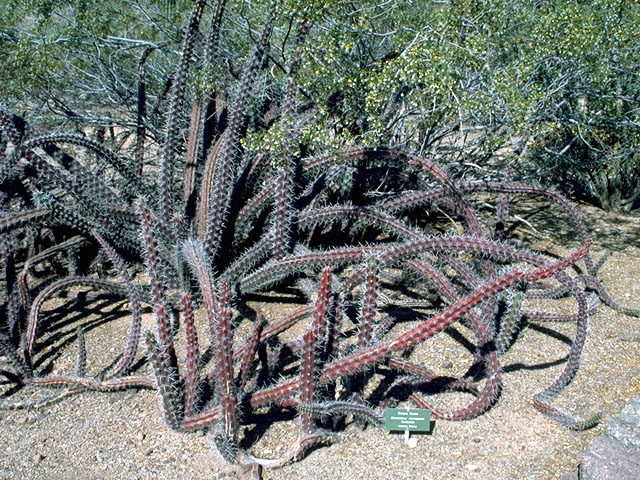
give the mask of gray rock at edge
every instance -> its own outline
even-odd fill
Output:
[[[612,418],[606,425],[602,434],[596,438],[587,451],[583,454],[579,470],[579,479],[584,480],[640,480],[640,398],[636,398],[629,403],[620,413]]]

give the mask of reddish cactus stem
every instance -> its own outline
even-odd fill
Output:
[[[192,416],[195,410],[199,377],[198,371],[199,347],[197,333],[195,327],[194,316],[191,298],[188,294],[184,294],[181,299],[181,303],[184,317],[186,340],[186,360],[185,383],[184,410],[184,415],[188,417]]]
[[[488,379],[479,397],[463,408],[452,411],[446,411],[435,407],[431,408],[436,418],[459,420],[471,418],[479,414],[487,408],[496,397],[501,381],[501,369],[498,355],[495,350],[490,350],[485,357]],[[410,260],[406,263],[413,269],[424,275],[426,279],[432,283],[447,302],[452,303],[460,301],[460,297],[451,284],[439,271],[429,264],[415,260]],[[469,310],[466,314],[472,328],[481,345],[488,345],[492,340],[492,333],[482,319],[475,314],[473,310]]]
[[[228,439],[234,441],[236,432],[238,426],[235,390],[233,375],[231,311],[230,307],[231,291],[228,282],[224,281],[220,288],[220,296],[214,322],[210,322],[211,335],[214,342],[216,364],[215,369],[215,389],[222,402],[222,416],[224,433]]]
[[[260,343],[263,343],[283,332],[308,315],[314,310],[314,306],[308,305],[295,310],[295,311],[290,314],[264,327],[260,337]],[[244,355],[248,347],[248,342],[233,351],[233,358],[236,359]]]
[[[311,326],[304,336],[304,343],[301,361],[299,387],[300,392],[299,399],[300,403],[305,404],[313,403],[315,390],[318,352],[326,329],[326,317],[330,292],[331,276],[331,271],[328,266],[322,273],[318,289],[318,296],[315,305],[314,317]],[[301,415],[302,426],[304,431],[308,432],[313,429],[313,418],[309,413],[303,412]]]
[[[363,370],[367,366],[383,359],[393,352],[404,350],[419,343],[443,330],[479,303],[522,280],[535,281],[552,276],[584,256],[588,252],[587,247],[582,247],[565,259],[550,265],[538,269],[529,273],[516,269],[490,281],[472,293],[399,337],[394,341],[378,345],[333,361],[324,368],[321,377],[321,383],[328,383],[348,374]]]
[[[252,334],[242,356],[241,365],[237,384],[238,391],[244,390],[253,360],[260,345],[260,339],[264,327],[264,323],[260,314],[258,314],[253,330]]]
[[[147,332],[145,339],[146,343],[148,357],[156,380],[158,400],[158,406],[161,416],[169,427],[176,430],[180,428],[182,419],[181,400],[178,396],[178,377],[176,371],[168,364],[166,352],[158,343],[151,332]]]
[[[222,409],[219,405],[215,407],[195,416],[184,418],[182,425],[183,430],[187,432],[192,432],[211,427],[212,426],[219,422],[219,420],[222,414]]]
[[[143,241],[145,250],[148,269],[148,273],[151,286],[151,299],[154,310],[157,330],[157,338],[161,348],[166,357],[169,367],[177,373],[177,359],[174,347],[167,311],[166,303],[164,297],[164,288],[162,284],[160,273],[160,266],[158,250],[151,224],[151,212],[146,208],[140,206],[140,215],[142,230]]]
[[[378,267],[375,261],[371,261],[367,266],[366,273],[365,287],[362,302],[361,312],[359,322],[359,332],[357,342],[357,348],[365,348],[371,343],[376,310],[376,306],[378,282]]]
[[[441,331],[484,299],[501,291],[521,280],[536,281],[548,277],[557,273],[587,254],[587,247],[582,247],[565,259],[548,266],[527,273],[517,270],[508,273],[489,282],[476,291],[408,332],[395,341],[380,344],[335,360],[326,365],[323,369],[319,379],[321,384],[327,384],[347,375],[361,371],[368,366],[380,361],[389,356],[395,351],[403,350],[420,342],[429,336]],[[298,392],[300,379],[296,378],[256,393],[250,396],[249,404],[254,408],[270,403],[291,404]],[[493,391],[496,387],[492,387],[485,390]]]
[[[297,396],[299,392],[299,378],[295,378],[286,382],[252,394],[250,398],[250,404],[252,408],[255,408],[272,403],[278,403],[282,404],[283,401],[286,401]]]
[[[106,381],[101,381],[90,378],[82,378],[63,375],[40,378],[31,378],[28,383],[36,386],[57,387],[65,386],[85,388],[89,390],[101,391],[105,392],[110,391],[122,390],[128,388],[140,388],[140,387],[153,389],[157,388],[157,383],[153,378],[139,376],[123,377]]]

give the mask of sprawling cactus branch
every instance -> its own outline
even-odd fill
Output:
[[[0,371],[17,388],[67,387],[37,403],[2,399],[3,407],[32,407],[84,390],[110,391],[126,388],[151,388],[157,390],[160,415],[168,427],[183,431],[210,430],[223,457],[237,462],[244,423],[255,408],[299,408],[302,436],[292,460],[312,444],[330,439],[318,429],[332,416],[351,416],[380,427],[382,406],[404,401],[430,408],[437,419],[469,420],[491,407],[504,380],[500,358],[518,338],[522,322],[573,322],[577,328],[564,369],[550,386],[533,396],[536,409],[572,429],[592,426],[597,418],[576,418],[549,403],[574,377],[580,364],[589,318],[601,300],[614,309],[637,316],[639,311],[619,305],[606,291],[589,251],[590,236],[578,211],[564,196],[548,189],[514,182],[518,170],[510,164],[503,181],[454,182],[441,167],[426,156],[394,149],[350,146],[301,158],[296,148],[298,119],[296,73],[304,61],[301,47],[312,24],[304,19],[299,24],[274,121],[284,132],[281,148],[244,152],[242,141],[250,115],[249,99],[256,92],[274,27],[275,11],[270,11],[233,93],[226,129],[215,133],[201,117],[210,106],[201,97],[190,98],[186,84],[195,58],[213,59],[225,1],[218,4],[204,48],[197,42],[207,2],[198,1],[190,18],[168,103],[164,144],[145,150],[144,107],[144,51],[139,70],[140,92],[136,150],[131,158],[84,136],[67,134],[37,135],[23,120],[0,107],[0,127],[8,142],[0,160],[0,254],[2,258],[0,351],[5,360]],[[131,324],[122,352],[101,372],[90,376],[86,366],[93,353],[82,340],[94,333],[80,329],[75,336],[79,359],[74,373],[51,376],[42,367],[42,359],[58,344],[46,340],[52,332],[43,312],[45,303],[59,292],[74,288],[90,289],[130,300]],[[509,243],[510,210],[524,194],[560,207],[577,234],[573,252],[558,260]],[[460,321],[476,339],[470,373],[457,379],[438,375],[437,367],[412,356],[423,342],[439,342],[441,331]],[[274,317],[259,312],[248,314],[258,293],[288,306],[292,290],[308,304]],[[573,313],[531,310],[529,299],[573,297],[576,307]],[[453,389],[471,395],[467,406],[447,411],[426,394]],[[474,195],[499,195],[494,222],[474,208]],[[374,371],[389,377],[388,387],[371,403],[368,386],[375,381]],[[190,135],[181,131],[182,104],[192,100]],[[142,332],[142,310],[146,305],[154,313],[155,329]],[[206,318],[209,341],[198,337],[198,318]],[[136,359],[149,362],[151,375],[139,374]],[[141,359],[137,346],[143,337],[147,356]],[[95,158],[110,175],[96,173]],[[143,163],[153,160],[159,167],[143,170]],[[578,262],[584,262],[583,274],[571,269]],[[181,185],[175,178],[186,162]],[[395,316],[395,307],[405,310],[404,317]],[[336,189],[335,179],[350,178]]]

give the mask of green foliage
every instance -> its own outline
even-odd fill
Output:
[[[135,82],[138,58],[146,46],[155,45],[167,56],[155,55],[153,68],[156,74],[149,76],[150,87],[160,88],[155,84],[164,77],[170,61],[175,60],[181,34],[179,6],[189,9],[190,1],[177,2],[175,14],[166,17],[158,1],[132,2],[117,0],[106,2],[34,0],[25,2],[7,2],[0,6],[0,59],[4,67],[0,73],[0,95],[8,100],[8,104],[31,110],[42,101],[57,114],[65,116],[97,116],[99,110],[107,108],[115,115],[121,115],[135,99]]]

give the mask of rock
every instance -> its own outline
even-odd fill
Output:
[[[572,472],[567,474],[562,475],[559,480],[580,480],[578,475],[578,471],[576,470]]]
[[[244,465],[238,465],[235,472],[237,480],[261,480],[262,476],[262,468],[260,464],[254,463]]]
[[[581,480],[637,480],[640,476],[640,452],[631,450],[624,447],[616,440],[605,435],[600,435],[592,444],[585,454],[583,455],[579,469]]]
[[[617,415],[612,418],[606,425],[602,434],[596,438],[589,448],[584,452],[577,472],[563,476],[560,480],[571,480],[579,478],[583,480],[636,480],[640,478],[640,397],[632,401]]]

